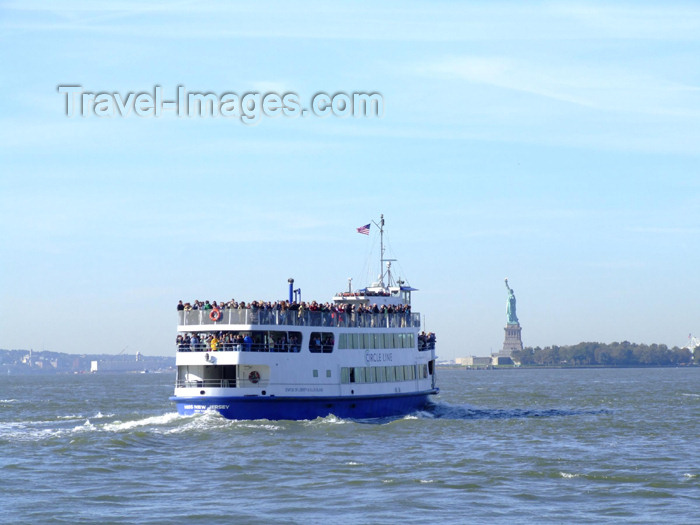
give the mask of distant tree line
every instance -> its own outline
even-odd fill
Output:
[[[527,347],[520,351],[514,351],[511,356],[515,362],[524,365],[561,366],[669,366],[688,365],[694,362],[693,354],[689,350],[676,347],[670,348],[663,344],[638,344],[624,341],[608,344],[593,342],[582,342],[576,345],[568,346]],[[696,352],[695,364],[700,357],[700,352]]]

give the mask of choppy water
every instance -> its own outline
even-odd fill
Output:
[[[179,417],[168,400],[175,379],[169,375],[110,375],[27,377],[0,377],[0,523],[169,523],[196,524],[229,523],[590,523],[613,522],[646,523],[700,523],[700,369],[584,369],[568,370],[438,371],[442,391],[429,411],[393,421],[369,424],[330,417],[313,421],[227,421],[211,415]]]

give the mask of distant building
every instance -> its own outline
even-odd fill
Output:
[[[90,373],[101,372],[137,372],[144,371],[146,368],[142,355],[138,351],[134,359],[132,356],[125,355],[121,356],[116,356],[112,359],[96,360],[91,360]]]
[[[495,355],[488,359],[490,359],[492,366],[499,366],[514,365],[514,363],[510,356],[505,356],[499,355]]]
[[[491,357],[484,357],[471,356],[467,357],[458,358],[454,361],[458,365],[476,368],[483,368],[487,367],[491,365]]]

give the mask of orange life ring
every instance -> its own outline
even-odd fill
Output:
[[[209,316],[212,321],[216,322],[220,320],[222,316],[220,310],[215,308],[210,312]]]
[[[254,370],[255,371],[251,371],[248,378],[251,383],[255,384],[259,382],[260,380],[260,373]]]

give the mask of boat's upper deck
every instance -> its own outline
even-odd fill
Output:
[[[309,326],[379,328],[399,328],[403,327],[420,328],[420,314],[408,311],[398,312],[359,312],[331,311],[293,310],[245,309],[218,309],[178,311],[179,326],[206,326],[212,328],[223,325],[261,325],[284,326]]]

